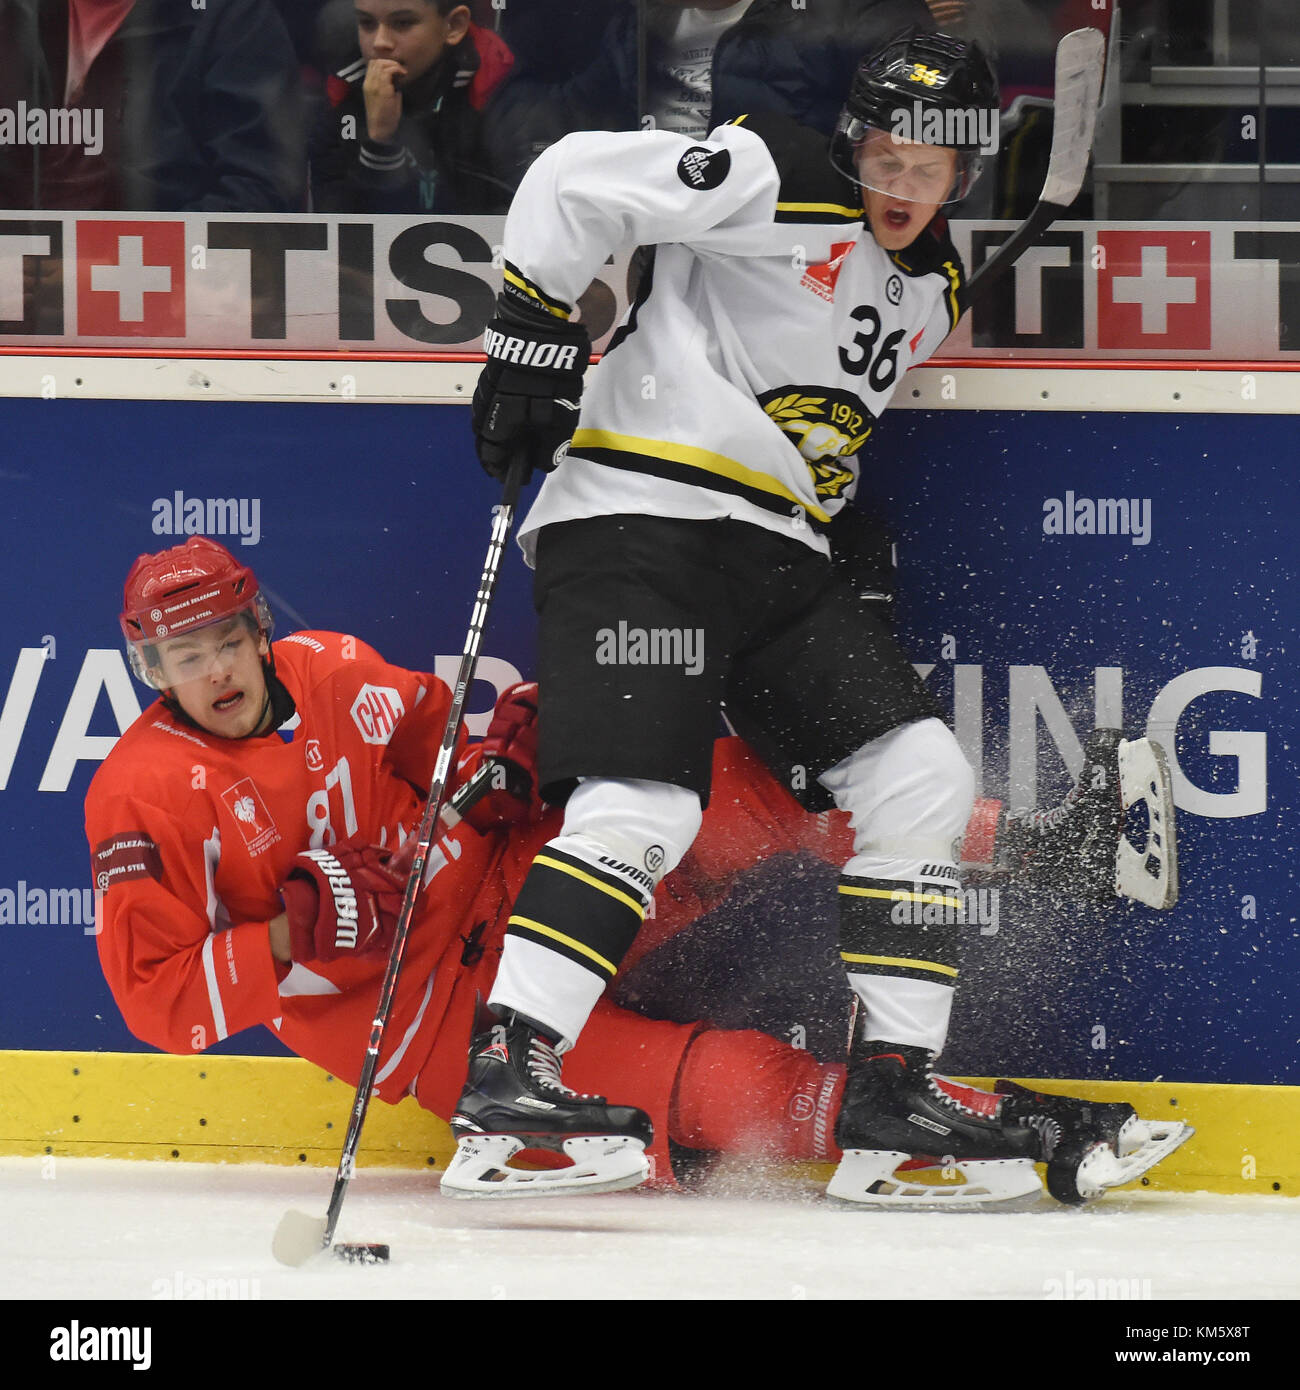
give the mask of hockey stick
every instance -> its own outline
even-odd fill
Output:
[[[440,747],[388,959],[329,1206],[323,1219],[292,1210],[282,1217],[272,1241],[272,1253],[281,1263],[296,1266],[330,1247],[349,1182],[353,1176],[361,1132],[368,1109],[381,1046],[391,1011],[407,938],[423,883],[425,864],[440,821],[452,761],[463,720],[467,695],[473,682],[488,614],[526,470],[523,460],[518,459],[509,466],[502,503],[495,508],[492,533]],[[491,771],[486,769],[480,785],[486,791]]]
[[[1091,153],[1102,81],[1105,43],[1101,31],[1088,27],[1065,34],[1056,50],[1053,132],[1047,175],[1037,203],[1030,215],[1002,246],[975,271],[969,283],[968,294],[971,303],[982,297],[1057,218],[1064,214],[1079,195]]]

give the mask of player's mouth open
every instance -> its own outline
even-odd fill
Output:
[[[891,228],[900,230],[908,226],[911,220],[911,212],[901,208],[891,208],[885,212],[885,220]]]
[[[233,711],[242,703],[244,696],[242,691],[235,691],[214,701],[212,707],[219,713],[225,713]]]

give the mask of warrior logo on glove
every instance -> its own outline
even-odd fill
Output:
[[[489,327],[484,332],[484,350],[488,356],[498,360],[541,369],[570,370],[577,366],[578,349],[576,345],[542,341],[510,335]]]
[[[414,840],[396,855],[384,848],[346,840],[333,847],[308,850],[297,855],[280,893],[289,927],[292,959],[299,962],[353,958],[389,949],[404,892]]]
[[[473,397],[472,417],[480,463],[492,477],[504,477],[512,459],[522,454],[528,463],[525,478],[534,470],[551,472],[577,426],[585,371],[590,359],[590,339],[584,326],[569,321],[570,308],[542,299],[513,266],[506,265],[506,286],[498,300],[496,315],[485,328],[483,342],[487,359]]]
[[[331,891],[336,922],[335,931],[335,950],[354,950],[357,944],[357,898],[350,878],[339,861],[327,850],[306,851],[303,857],[314,860],[320,868],[325,884]]]

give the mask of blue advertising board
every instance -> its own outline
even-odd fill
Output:
[[[900,637],[952,717],[986,796],[1047,807],[1067,791],[1082,741],[1098,721],[1160,738],[1175,763],[1183,878],[1180,904],[1163,914],[1127,903],[1089,906],[1014,887],[1001,894],[995,919],[969,931],[946,1067],[955,1073],[1295,1083],[1300,961],[1293,860],[1300,816],[1295,765],[1299,502],[1285,416],[947,411],[894,413],[876,429],[860,495],[883,513],[898,537]],[[455,406],[0,400],[7,529],[0,565],[11,630],[0,656],[0,1049],[137,1050],[98,972],[80,803],[100,759],[149,694],[126,674],[116,622],[124,574],[137,554],[175,543],[197,527],[222,539],[254,567],[271,597],[281,635],[305,625],[356,632],[396,663],[454,674],[499,494],[474,461],[466,409]],[[701,969],[674,994],[671,955],[657,964],[660,1012],[707,1010],[718,1022],[763,1027],[831,1052],[845,993],[835,976],[831,870],[794,860],[759,865],[743,901],[692,928],[699,952],[721,959],[735,931],[771,942],[772,970],[788,978],[785,993],[719,973],[712,1000],[699,997]],[[511,547],[470,708],[483,716],[497,688],[535,669],[529,572]],[[231,1038],[220,1051],[274,1053],[280,1046],[261,1030]],[[797,990],[824,991],[834,1004],[802,1013]]]

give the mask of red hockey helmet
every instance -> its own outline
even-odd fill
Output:
[[[269,642],[273,629],[273,618],[252,570],[240,564],[225,547],[206,537],[193,537],[184,544],[157,553],[138,556],[127,577],[120,621],[132,670],[144,683],[155,686],[148,669],[157,666],[157,644],[245,613]]]

